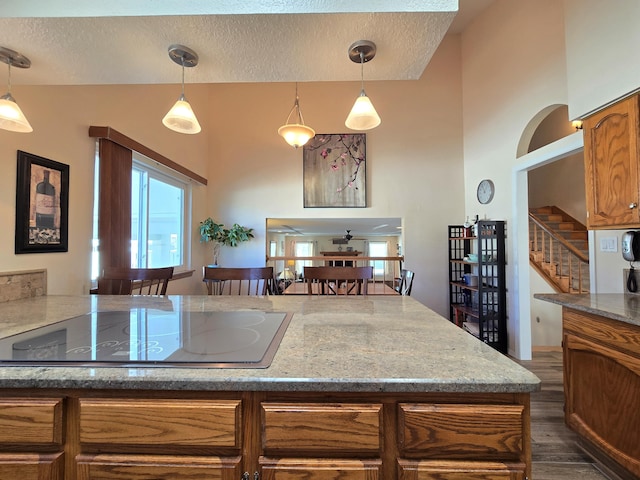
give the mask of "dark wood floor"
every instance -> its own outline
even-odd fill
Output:
[[[603,480],[607,479],[587,456],[580,451],[575,443],[575,434],[565,426],[563,415],[563,404],[562,351],[537,351],[533,353],[533,361],[517,361],[538,376],[542,382],[541,392],[534,392],[531,396],[532,450],[532,480]]]

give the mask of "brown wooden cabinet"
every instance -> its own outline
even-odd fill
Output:
[[[579,436],[582,447],[589,453],[623,478],[640,478],[640,327],[563,307],[564,378],[565,392],[565,421]]]
[[[76,390],[49,392],[47,398],[26,398],[46,395],[44,390],[15,391],[0,391],[0,479],[5,480],[36,478],[43,480],[145,480],[150,478],[179,480],[290,480],[296,478],[315,480],[386,480],[487,479],[524,480],[530,473],[529,395],[520,393],[369,393],[311,392],[181,392]],[[21,437],[18,447],[9,440]]]
[[[639,174],[640,152],[640,130],[639,97],[636,95],[615,104],[585,119],[583,123],[584,138],[585,182],[587,210],[587,225],[589,229],[607,229],[633,227],[640,228],[640,179]]]
[[[30,478],[46,480],[63,480],[64,458],[63,398],[30,398],[23,396],[7,397],[0,395],[0,479],[23,479]]]

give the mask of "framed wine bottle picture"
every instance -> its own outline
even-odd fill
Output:
[[[68,202],[69,180],[69,166],[65,164],[22,151],[17,151],[16,217],[15,240],[15,254],[58,252],[68,252]]]

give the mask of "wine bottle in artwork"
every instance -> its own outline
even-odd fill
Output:
[[[43,181],[39,182],[36,187],[35,212],[36,227],[41,229],[46,228],[55,229],[55,188],[50,182],[50,170],[44,170],[44,176]]]

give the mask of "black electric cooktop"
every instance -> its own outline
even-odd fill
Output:
[[[244,311],[220,312],[179,312],[137,308],[125,311],[95,312],[71,318],[43,327],[0,339],[0,365],[120,366],[193,367],[220,368],[265,368],[270,365],[291,318],[291,314],[276,312]]]

